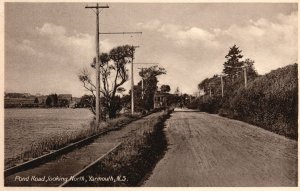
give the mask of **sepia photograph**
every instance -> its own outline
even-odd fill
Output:
[[[4,73],[3,102],[3,180],[5,188],[46,187],[190,187],[275,187],[280,190],[298,187],[298,2],[241,2],[172,2],[166,1],[114,2],[110,1],[78,2],[23,2],[3,1],[3,68]]]

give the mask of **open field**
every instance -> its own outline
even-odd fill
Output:
[[[200,112],[182,112],[173,112],[172,117],[167,122],[166,134],[169,144],[169,148],[163,159],[158,163],[149,179],[144,184],[144,186],[209,186],[281,186],[297,186],[298,179],[297,174],[298,165],[297,142],[295,141],[246,123]]]
[[[88,177],[91,176],[97,177],[106,173],[105,175],[116,177],[120,175],[128,177],[128,184],[136,183],[149,171],[146,167],[142,173],[138,171],[137,167],[144,167],[140,165],[133,167],[132,164],[137,162],[145,164],[145,159],[141,160],[141,154],[139,151],[150,145],[143,144],[154,137],[150,135],[157,129],[157,122],[161,122],[163,125],[162,116],[166,116],[166,113],[160,112],[156,112],[131,123],[118,130],[108,132],[107,134],[102,135],[96,139],[90,144],[80,147],[57,158],[33,168],[15,173],[6,177],[5,182],[5,186],[60,186],[64,181],[64,179],[73,175],[97,159],[117,144],[121,142],[122,148],[113,154],[106,157],[101,164],[101,162],[94,166],[88,171],[78,176],[81,177],[87,174],[86,181],[82,182],[77,182],[79,186],[104,186],[99,182],[90,182]],[[53,180],[37,182],[32,179],[28,181],[16,181],[16,177],[57,177],[62,177],[58,180]],[[153,156],[142,154],[147,160],[147,165],[153,166],[156,159],[155,156]],[[108,185],[124,185],[124,182],[112,182]],[[160,139],[161,138],[154,136],[159,139],[152,140],[157,144],[161,144]],[[104,168],[100,165],[109,165]],[[152,157],[154,161],[150,162]],[[151,153],[154,154],[153,150]],[[71,184],[70,186],[75,186]]]
[[[92,118],[92,115],[90,111],[86,109],[5,109],[5,153],[5,159],[7,159],[15,157],[21,153],[26,150],[30,150],[31,145],[34,143],[39,142],[48,137],[54,136],[62,134],[71,134],[77,131],[83,130],[89,127],[89,124]]]

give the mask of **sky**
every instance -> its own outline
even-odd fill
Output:
[[[159,77],[159,85],[166,84],[170,85],[172,93],[178,86],[181,92],[191,94],[197,91],[197,85],[203,80],[216,74],[221,74],[226,55],[231,47],[235,44],[241,49],[245,59],[249,58],[255,61],[254,65],[259,74],[264,74],[281,67],[297,62],[298,48],[298,9],[296,3],[174,3],[108,3],[110,9],[103,9],[100,14],[100,32],[142,32],[142,35],[100,35],[100,52],[106,52],[117,46],[127,44],[141,46],[135,50],[135,63],[157,63],[166,69],[167,74]],[[85,9],[85,5],[94,5],[91,3],[5,3],[5,48],[4,52],[5,58],[4,64],[5,78],[4,88],[6,92],[21,92],[34,94],[69,93],[78,97],[88,93],[82,86],[77,76],[82,68],[87,68],[94,74],[90,66],[92,59],[95,55],[95,46],[96,20],[95,13],[90,9]],[[146,65],[134,65],[134,84],[141,80],[138,74],[139,68]],[[124,84],[126,90],[130,90],[130,80]]]

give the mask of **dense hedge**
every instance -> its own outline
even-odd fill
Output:
[[[231,108],[234,112],[236,118],[252,123],[279,134],[295,139],[297,139],[298,117],[298,80],[297,63],[283,68],[278,69],[258,78],[251,83],[250,83],[248,87],[239,89],[237,95],[231,101]]]
[[[298,64],[294,64],[272,71],[265,75],[258,77],[254,80],[248,83],[247,89],[242,85],[235,87],[235,90],[227,91],[224,97],[215,97],[202,99],[200,98],[197,104],[193,102],[193,105],[197,105],[200,110],[212,113],[218,113],[222,115],[234,118],[251,123],[281,135],[283,135],[293,139],[297,139],[298,121]]]

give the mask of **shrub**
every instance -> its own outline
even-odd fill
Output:
[[[278,69],[258,78],[248,85],[248,87],[239,89],[236,96],[230,101],[231,109],[238,114],[236,118],[258,125],[266,129],[285,136],[295,139],[297,139],[298,101],[298,82],[297,75],[298,77],[297,64],[294,64]]]
[[[265,129],[293,139],[297,139],[298,117],[298,64],[294,64],[272,71],[265,75],[249,80],[247,87],[245,89],[242,79],[233,82],[227,81],[225,84],[225,88],[224,97],[218,94],[211,97],[205,96],[198,100],[198,108],[203,111],[211,113],[218,113],[219,115],[237,119],[259,126]]]

